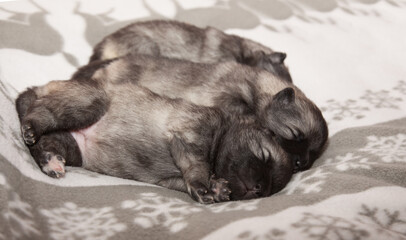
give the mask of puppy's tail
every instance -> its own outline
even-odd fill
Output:
[[[38,98],[34,90],[35,89],[30,88],[20,94],[16,100],[16,107],[19,119],[20,119],[20,122],[26,114],[27,114],[28,110],[34,102]]]

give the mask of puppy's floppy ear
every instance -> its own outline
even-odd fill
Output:
[[[272,52],[272,53],[268,55],[268,57],[272,64],[283,64],[286,57],[287,56],[286,53],[278,52]]]
[[[282,90],[275,95],[272,101],[274,103],[286,105],[292,104],[295,100],[295,92],[293,88],[292,88],[289,87]]]
[[[264,160],[264,156],[260,145],[257,141],[253,140],[249,142],[249,148],[250,150],[257,158],[262,159]]]
[[[265,162],[267,162],[270,156],[270,153],[268,149],[266,148],[267,144],[266,140],[264,136],[259,137],[261,138],[254,140],[253,138],[249,143],[249,147],[252,153],[259,159]]]

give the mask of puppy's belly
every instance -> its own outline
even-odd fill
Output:
[[[89,139],[91,135],[95,134],[94,128],[95,130],[95,124],[87,128],[76,131],[74,131],[70,132],[76,141],[79,147],[81,154],[83,155],[86,151],[88,147],[88,143],[89,145],[90,143]]]
[[[70,132],[79,147],[82,158],[83,164],[82,164],[84,168],[89,165],[88,158],[89,157],[87,153],[92,150],[90,149],[94,142],[92,137],[97,134],[95,130],[97,123],[94,124],[84,129],[82,129],[75,131]]]
[[[79,148],[82,159],[82,167],[89,170],[98,172],[102,172],[110,175],[112,175],[105,171],[108,169],[102,169],[105,167],[102,163],[108,160],[109,155],[106,149],[101,148],[99,145],[100,138],[106,131],[105,127],[106,125],[106,114],[97,122],[90,126],[86,128],[75,131],[70,132],[77,144]]]
[[[151,183],[156,183],[163,179],[182,176],[179,170],[174,163],[165,143],[162,139],[156,138],[142,146],[144,141],[141,136],[137,138],[137,130],[136,126],[130,126],[131,131],[112,121],[107,113],[96,123],[84,129],[70,132],[77,143],[82,157],[82,167],[88,170],[93,171],[112,176],[136,180]]]

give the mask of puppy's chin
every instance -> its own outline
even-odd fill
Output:
[[[250,193],[247,193],[243,195],[238,195],[232,194],[231,193],[230,198],[232,201],[243,200],[248,200],[258,198],[260,197],[258,196],[254,193],[248,192]]]
[[[243,190],[245,191],[233,192],[230,195],[230,199],[234,201],[237,200],[246,200],[258,198],[265,197],[267,196],[258,195],[256,192],[250,191],[249,191]]]
[[[271,195],[271,187],[269,182],[259,181],[260,182],[253,181],[253,178],[245,179],[244,180],[244,176],[240,175],[239,176],[235,175],[231,177],[228,178],[230,179],[229,183],[229,187],[231,190],[230,199],[233,200],[245,200],[257,198],[266,197]]]
[[[251,198],[246,198],[247,192],[247,190],[244,183],[241,181],[237,179],[234,179],[233,182],[229,181],[229,186],[231,190],[230,199],[233,200],[238,200],[251,199],[255,197],[253,196],[249,197]]]

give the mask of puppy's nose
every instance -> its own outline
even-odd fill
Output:
[[[256,184],[252,189],[253,192],[261,192],[262,188],[261,184]]]
[[[294,167],[293,172],[295,173],[299,171],[307,170],[310,166],[309,154],[304,154],[303,156],[297,155],[292,155],[291,158],[293,162]]]

